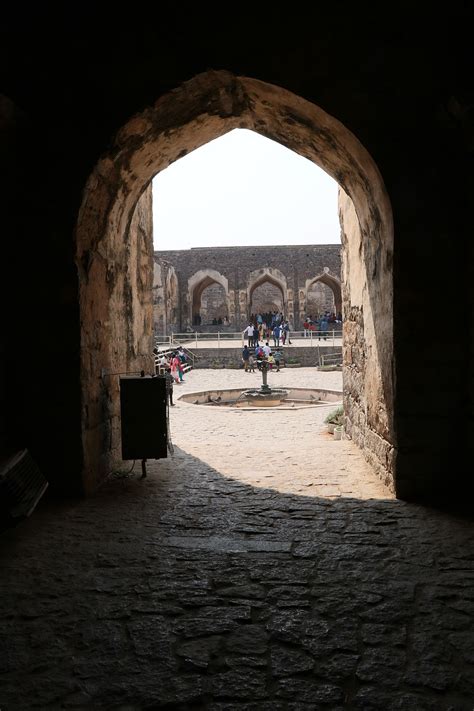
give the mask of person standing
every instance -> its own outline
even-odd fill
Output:
[[[327,336],[328,323],[326,315],[322,315],[318,320],[318,325],[319,329],[318,340],[321,340],[321,336],[323,336],[323,339],[326,340]]]
[[[277,349],[273,353],[275,361],[276,368],[276,372],[279,372],[280,370],[280,364],[282,355],[281,351]]]
[[[242,359],[244,366],[245,373],[249,371],[249,362],[250,352],[247,345],[245,345],[242,352]]]
[[[160,374],[164,374],[166,371],[166,369],[169,365],[168,359],[164,353],[159,357],[159,360],[157,369],[157,373]]]
[[[171,362],[171,367],[172,373],[175,378],[176,382],[179,383],[183,382],[183,366],[180,358],[177,352],[175,352],[173,358]]]
[[[280,345],[281,329],[279,324],[278,323],[274,326],[273,331],[273,335],[274,347],[278,347]]]
[[[257,347],[259,344],[259,331],[258,326],[254,325],[253,343],[254,347]]]
[[[255,359],[254,357],[250,352],[249,357],[249,372],[255,372]]]
[[[171,367],[167,366],[165,371],[166,389],[167,398],[170,406],[174,406],[173,399],[173,387],[174,379],[171,373]]]
[[[248,340],[248,347],[252,347],[254,338],[254,327],[252,323],[249,323],[249,324],[244,331],[244,336],[246,336]]]

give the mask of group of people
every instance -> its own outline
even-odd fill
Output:
[[[242,360],[245,372],[255,372],[255,364],[260,371],[261,369],[263,360],[267,362],[270,370],[276,369],[274,371],[279,373],[282,355],[280,350],[276,349],[272,351],[267,340],[264,346],[256,345],[253,354],[247,345],[244,346],[242,353]]]
[[[275,312],[270,314],[263,314],[252,315],[248,325],[244,330],[243,334],[247,339],[249,348],[258,346],[260,341],[268,341],[273,338],[274,347],[276,348],[287,343],[291,345],[290,334],[291,327],[288,320],[284,318],[282,313]]]
[[[164,353],[160,356],[158,363],[158,371],[164,373],[166,380],[166,389],[169,405],[174,407],[173,396],[173,387],[174,383],[179,384],[184,382],[184,367],[188,359],[188,357],[181,346],[179,348],[168,355]]]
[[[312,331],[319,339],[326,340],[328,331],[332,323],[333,327],[342,324],[342,314],[340,313],[336,314],[325,311],[324,313],[320,314],[314,318],[312,315],[306,316],[303,326],[303,335],[305,338],[310,336]]]

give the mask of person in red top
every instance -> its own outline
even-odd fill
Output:
[[[171,371],[176,380],[177,383],[183,382],[183,366],[180,358],[177,353],[174,353],[173,357],[171,361]],[[178,376],[176,379],[176,375]]]
[[[255,358],[257,362],[257,366],[260,371],[261,368],[261,361],[265,358],[265,354],[262,346],[259,345],[259,346],[255,348]]]

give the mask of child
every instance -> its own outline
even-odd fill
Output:
[[[255,360],[253,355],[251,354],[249,354],[249,358],[248,363],[249,372],[255,372]]]

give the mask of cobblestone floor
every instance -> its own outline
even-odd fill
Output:
[[[87,501],[56,504],[44,501],[27,523],[0,536],[0,708],[4,711],[31,709],[208,709],[212,711],[262,711],[335,709],[472,710],[474,706],[474,529],[472,521],[398,501],[380,484],[351,441],[334,441],[321,424],[328,409],[246,412],[178,403],[180,393],[212,387],[260,384],[259,375],[232,371],[194,371],[175,390],[176,407],[171,409],[174,457],[148,464],[148,478],[142,481],[137,476],[112,480]],[[340,388],[340,373],[319,373],[309,368],[276,373],[269,384],[295,385],[308,378],[317,387]]]

